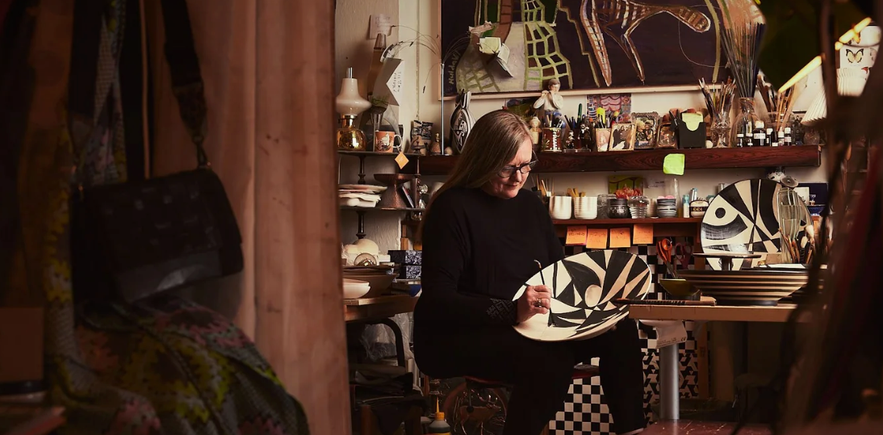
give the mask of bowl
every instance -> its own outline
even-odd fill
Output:
[[[366,294],[360,297],[376,297],[385,294],[396,277],[395,275],[381,274],[365,274],[347,273],[345,270],[343,274],[344,279],[363,281],[367,282],[371,288]]]
[[[758,305],[775,306],[780,299],[787,297],[808,283],[808,271],[788,270],[754,269],[728,271],[714,270],[680,270],[679,274],[705,295],[714,297],[719,305]]]
[[[691,284],[685,279],[662,279],[658,282],[668,294],[677,299],[686,299],[691,297],[696,294],[699,290]]]
[[[370,284],[366,281],[344,278],[343,283],[343,291],[345,299],[354,299],[364,297],[370,292]]]

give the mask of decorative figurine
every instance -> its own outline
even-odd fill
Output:
[[[461,91],[458,95],[457,100],[457,104],[452,114],[450,125],[451,125],[451,144],[458,154],[462,152],[469,134],[474,124],[474,120],[468,109],[471,97],[471,92],[467,91]]]
[[[561,85],[560,80],[556,78],[552,78],[547,83],[547,90],[544,90],[540,96],[533,105],[534,110],[543,110],[546,118],[551,123],[550,127],[555,127],[562,128],[566,126],[566,121],[561,112],[563,105],[563,98],[559,93]]]
[[[530,119],[529,123],[531,140],[534,146],[534,150],[536,151],[540,143],[540,137],[542,132],[541,123],[538,117],[535,116]]]

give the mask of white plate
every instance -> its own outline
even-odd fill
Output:
[[[388,188],[385,186],[366,184],[341,184],[338,189],[361,191],[365,191],[373,193],[377,193],[384,192]]]

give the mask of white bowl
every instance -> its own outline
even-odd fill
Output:
[[[365,296],[369,292],[371,288],[369,283],[365,281],[344,278],[343,286],[344,298],[347,299],[354,299],[359,298]]]

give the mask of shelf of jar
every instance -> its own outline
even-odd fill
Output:
[[[712,169],[765,168],[778,166],[789,167],[819,167],[821,163],[821,147],[812,145],[805,146],[692,149],[663,149],[605,152],[579,152],[539,153],[539,162],[532,172],[539,173],[593,172],[608,172],[650,170],[661,170],[666,155],[674,153],[682,153],[685,157],[685,170]],[[445,175],[452,169],[458,156],[425,156],[420,159],[420,172],[424,175]]]
[[[624,218],[622,219],[567,219],[561,220],[557,219],[553,219],[553,224],[557,226],[590,225],[595,225],[599,226],[608,225],[660,224],[697,224],[701,222],[702,218],[644,218],[638,219]]]
[[[400,153],[386,152],[364,151],[342,150],[337,150],[338,154],[344,155],[365,156],[379,156],[396,157]],[[421,157],[421,155],[417,153],[404,153],[405,156],[410,157]]]

